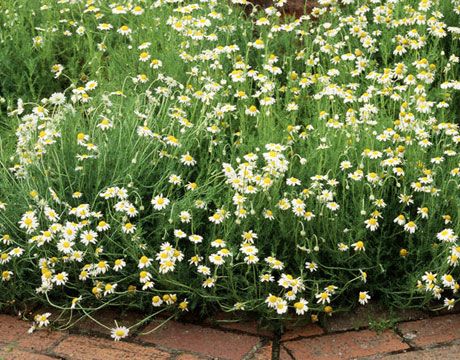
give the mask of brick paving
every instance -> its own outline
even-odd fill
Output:
[[[260,337],[244,334],[228,332],[201,326],[171,321],[159,329],[147,335],[140,337],[143,342],[167,348],[194,352],[210,357],[234,360],[238,360],[243,358],[253,350],[255,350],[261,339]],[[159,325],[155,322],[146,327],[144,332],[148,332]]]
[[[391,331],[386,331],[380,334],[370,330],[363,330],[361,331],[352,331],[318,337],[307,338],[291,342],[286,343],[285,347],[293,353],[294,358],[303,359],[331,360],[336,359],[351,359],[395,351],[409,350],[409,346],[397,335]]]
[[[454,316],[446,315],[433,318],[399,324],[398,329],[406,340],[409,343],[415,347],[423,347],[432,344],[440,344],[458,339],[460,339],[460,326],[459,319],[460,313]]]
[[[74,328],[70,332],[43,330],[36,331],[32,334],[27,334],[30,324],[13,316],[0,314],[0,360],[49,360],[53,359],[76,360],[146,359],[161,360],[271,360],[348,359],[371,360],[427,360],[436,359],[451,360],[460,358],[460,313],[432,317],[418,316],[419,320],[403,321],[394,325],[394,328],[376,332],[369,328],[369,322],[360,321],[358,326],[354,314],[350,314],[348,320],[342,316],[338,317],[335,325],[333,316],[321,325],[315,324],[305,324],[301,326],[287,326],[288,330],[280,336],[276,336],[268,330],[259,327],[256,321],[249,321],[238,323],[227,321],[223,323],[208,321],[201,325],[170,321],[148,336],[134,331],[125,341],[115,342],[111,340],[106,332],[85,322]],[[144,333],[158,326],[158,322],[153,321],[142,329]],[[113,318],[113,314],[102,313],[101,318]]]

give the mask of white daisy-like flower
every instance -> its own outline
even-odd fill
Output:
[[[361,291],[358,296],[358,300],[361,305],[366,305],[371,298],[367,291]]]
[[[50,322],[49,318],[51,315],[52,314],[48,312],[46,313],[40,314],[36,314],[34,317],[34,321],[37,323],[38,327],[44,327],[48,326]]]
[[[115,328],[111,329],[111,337],[116,341],[118,341],[122,339],[127,337],[129,334],[129,330],[127,327],[123,326],[118,326]]]
[[[169,205],[170,201],[170,200],[161,194],[154,197],[151,202],[154,206],[155,211],[156,210],[160,210],[164,209]]]

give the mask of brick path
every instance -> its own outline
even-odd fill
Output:
[[[426,315],[416,315],[420,320],[403,321],[394,326],[392,330],[387,329],[378,333],[368,328],[369,321],[355,314],[332,317],[323,325],[309,324],[288,330],[282,335],[277,337],[267,330],[259,329],[255,321],[240,323],[218,323],[209,321],[206,325],[196,325],[171,321],[157,331],[142,336],[135,332],[125,341],[115,342],[109,338],[106,330],[93,325],[85,320],[78,324],[71,332],[42,330],[27,334],[30,324],[10,315],[0,315],[0,359],[49,360],[55,359],[78,360],[144,359],[175,360],[219,359],[266,360],[274,359],[289,360],[378,359],[393,360],[458,359],[460,352],[460,313],[426,318]],[[153,321],[141,330],[145,333],[159,324]],[[102,314],[103,317],[114,316],[109,314]]]

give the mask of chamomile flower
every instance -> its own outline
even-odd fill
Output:
[[[366,305],[371,298],[367,291],[361,291],[358,296],[358,300],[361,305]]]
[[[373,217],[364,221],[365,224],[367,229],[369,229],[371,231],[376,231],[378,229],[379,225],[379,224],[376,218]]]
[[[415,233],[416,229],[417,229],[417,225],[412,221],[408,221],[404,226],[404,230],[410,233],[411,234]]]
[[[116,259],[114,262],[113,269],[116,273],[117,272],[123,269],[126,265],[126,263],[124,259]]]
[[[452,310],[454,307],[456,302],[454,298],[448,299],[450,298],[445,298],[444,301],[444,306],[447,307],[447,310]]]
[[[127,327],[121,326],[122,327],[118,326],[116,327],[111,329],[111,337],[115,340],[113,341],[118,341],[122,339],[127,337],[129,334],[129,330]]]
[[[363,241],[358,241],[350,245],[354,248],[355,251],[365,251],[365,246]]]
[[[310,271],[310,272],[314,272],[318,269],[318,265],[314,262],[306,262],[305,265],[306,269]]]
[[[437,233],[436,238],[443,242],[447,242],[452,243],[456,241],[458,237],[451,228],[447,228]]]
[[[68,273],[64,272],[59,272],[61,273],[57,273],[52,279],[52,282],[56,284],[57,285],[65,285],[69,278],[68,277]]]
[[[122,26],[116,31],[120,34],[126,36],[130,35],[132,32],[132,30],[128,27],[130,26],[124,25]]]
[[[181,163],[187,166],[193,166],[197,163],[195,159],[187,152],[187,153],[181,156]]]
[[[295,302],[294,305],[293,305],[297,315],[303,315],[309,310],[308,305],[308,301],[302,298],[300,298],[299,301]]]
[[[154,197],[151,202],[154,206],[154,209],[157,210],[162,210],[166,208],[169,205],[170,201],[170,200],[161,194]]]
[[[37,314],[34,316],[34,320],[38,327],[45,327],[49,325],[50,324],[50,320],[49,319],[52,314],[48,312],[41,314]]]
[[[12,277],[14,274],[13,272],[8,270],[3,270],[1,274],[1,280],[2,282],[6,282],[10,281]]]
[[[136,225],[133,224],[129,222],[126,223],[122,225],[122,229],[123,233],[129,234],[133,234],[136,230]]]
[[[141,269],[149,267],[152,263],[153,260],[144,255],[139,260],[138,264],[138,268]]]
[[[330,303],[330,293],[326,291],[323,292],[315,294],[316,300],[317,298],[317,303],[320,304]]]

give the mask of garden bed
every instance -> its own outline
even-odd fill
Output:
[[[254,314],[276,328],[282,321],[299,319],[313,321],[377,301],[385,307],[451,309],[458,301],[460,158],[459,1],[318,1],[318,6],[295,18],[283,9],[283,1],[246,13],[243,1],[171,1],[108,4],[94,1],[6,1],[0,5],[2,47],[0,55],[2,105],[0,167],[0,310],[23,303],[37,302],[55,309],[36,315],[36,327],[48,326],[51,318],[115,307],[143,312],[145,322],[167,313],[174,317],[189,313],[200,319],[217,312]],[[123,339],[135,325],[107,321],[115,340]]]

